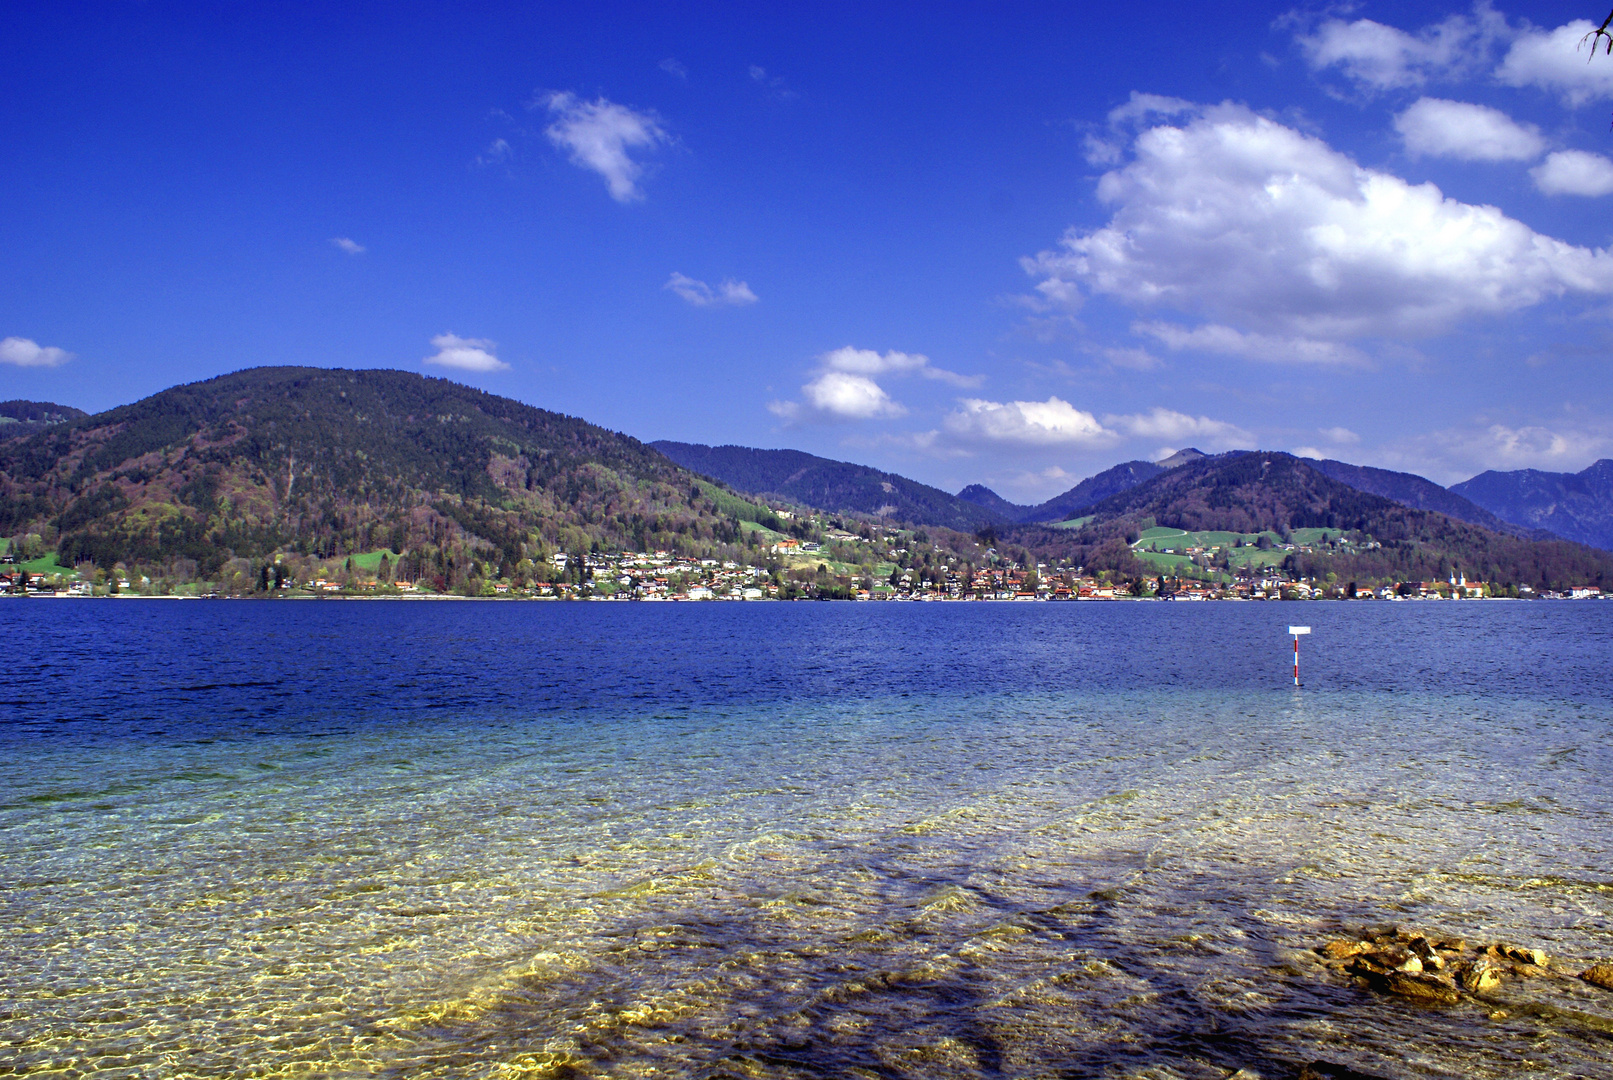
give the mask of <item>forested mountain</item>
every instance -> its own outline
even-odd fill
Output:
[[[1529,540],[1472,525],[1434,511],[1411,508],[1333,480],[1308,461],[1280,452],[1247,452],[1205,458],[1169,471],[1090,507],[1094,520],[1052,549],[1044,529],[1035,537],[1018,530],[1013,535],[1019,543],[1039,542],[1041,550],[1060,550],[1090,565],[1141,573],[1141,563],[1127,561],[1130,543],[1140,530],[1155,524],[1189,531],[1222,530],[1250,534],[1269,530],[1284,535],[1299,528],[1338,528],[1364,542],[1291,556],[1288,568],[1292,574],[1369,581],[1432,580],[1459,572],[1473,579],[1551,589],[1573,582],[1613,587],[1613,555],[1565,540]]]
[[[1164,471],[1163,465],[1141,460],[1135,460],[1119,464],[1084,480],[1071,489],[1040,504],[1029,506],[1013,504],[982,484],[971,485],[960,491],[958,498],[989,509],[1016,523],[1055,523],[1079,517],[1091,506],[1114,494],[1131,488]]]
[[[1007,521],[1018,522],[1030,508],[1022,505],[1013,503],[999,495],[989,487],[981,484],[971,484],[959,491],[957,498],[983,508],[1002,516]]]
[[[1536,539],[1552,539],[1551,533],[1522,526],[1505,520],[1456,493],[1418,475],[1350,464],[1335,460],[1313,460],[1310,465],[1320,472],[1357,490],[1387,498],[1412,508],[1436,511],[1450,517],[1499,532]]]
[[[80,409],[48,402],[38,402],[18,399],[0,402],[0,440],[14,438],[33,433],[55,424],[65,423],[89,415]]]
[[[254,559],[280,549],[324,556],[389,547],[462,573],[472,559],[497,566],[590,547],[703,551],[739,541],[733,497],[695,483],[692,475],[638,440],[565,416],[451,382],[400,371],[281,367],[252,369],[167,390],[125,407],[51,426],[29,437],[0,443],[0,536],[30,536],[57,550],[62,565],[189,559],[208,577],[229,559]]]
[[[887,473],[866,466],[823,458],[795,450],[766,450],[728,445],[715,447],[662,440],[649,444],[683,467],[755,496],[768,495],[825,511],[870,514],[912,524],[945,527],[969,533],[984,526],[1006,524],[1012,519],[949,493],[893,473]]]
[[[1117,465],[1084,480],[1069,490],[1039,505],[1027,508],[1019,520],[1023,522],[1059,522],[1083,516],[1093,506],[1114,495],[1132,488],[1164,472],[1164,466],[1143,460],[1134,460]]]
[[[1545,529],[1560,536],[1613,551],[1613,459],[1601,459],[1578,473],[1555,473],[1532,470],[1505,472],[1487,471],[1450,489],[1505,520],[1526,528]]]

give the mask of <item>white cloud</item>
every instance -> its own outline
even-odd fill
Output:
[[[668,141],[668,136],[652,113],[638,111],[613,103],[602,97],[586,103],[569,92],[548,94],[540,100],[557,119],[545,130],[554,145],[569,151],[571,163],[597,172],[604,178],[611,196],[619,202],[637,201],[644,197],[637,184],[644,167],[630,156],[630,150],[650,148]]]
[[[1511,312],[1566,293],[1613,294],[1613,256],[1541,235],[1495,208],[1450,200],[1433,184],[1413,185],[1396,176],[1360,166],[1325,143],[1236,105],[1210,106],[1181,126],[1162,125],[1144,131],[1135,139],[1132,163],[1102,176],[1096,193],[1115,210],[1108,224],[1092,231],[1071,229],[1059,248],[1023,261],[1028,272],[1062,288],[1073,283],[1139,308],[1166,307],[1228,323],[1223,350],[1252,356],[1268,350],[1267,338],[1328,344],[1367,336],[1402,337],[1434,334],[1475,316]],[[1316,360],[1339,362],[1318,344]]]
[[[688,72],[685,66],[674,58],[667,58],[660,62],[659,69],[679,79],[687,79]]]
[[[1131,91],[1128,102],[1111,110],[1108,115],[1109,124],[1116,127],[1147,121],[1159,116],[1169,117],[1197,111],[1198,107],[1194,102],[1175,97]]]
[[[840,371],[827,371],[805,384],[802,389],[810,408],[829,417],[852,419],[894,418],[905,415],[907,410],[869,377]],[[780,416],[786,413],[775,409]]]
[[[1529,171],[1538,190],[1547,195],[1562,195],[1601,196],[1613,193],[1613,161],[1602,155],[1576,150],[1568,150],[1551,153],[1542,164]]]
[[[748,67],[749,76],[756,83],[768,89],[773,97],[781,101],[788,101],[795,100],[799,95],[794,91],[788,88],[785,79],[780,76],[770,76],[766,69],[761,66],[753,64]]]
[[[1145,349],[1137,348],[1106,347],[1098,352],[1115,367],[1137,371],[1150,371],[1163,366],[1163,362]]]
[[[1176,442],[1196,442],[1215,450],[1254,447],[1257,441],[1251,433],[1233,424],[1202,416],[1195,417],[1156,406],[1149,413],[1124,415],[1105,415],[1102,423],[1130,436]]]
[[[1480,422],[1473,425],[1446,429],[1408,438],[1388,447],[1375,455],[1382,467],[1402,469],[1426,476],[1446,485],[1466,480],[1487,469],[1506,471],[1530,468],[1559,472],[1576,472],[1599,458],[1613,455],[1613,427],[1605,423],[1575,426],[1514,425]]]
[[[1312,446],[1299,446],[1293,448],[1292,452],[1297,457],[1315,460],[1326,460],[1328,456],[1323,450]]]
[[[509,365],[492,355],[497,343],[486,339],[461,338],[451,333],[434,336],[430,341],[438,350],[436,355],[425,358],[422,362],[462,370],[483,372],[508,369]]]
[[[41,346],[31,339],[11,336],[0,340],[0,363],[23,367],[55,367],[74,359],[76,355],[56,347]]]
[[[474,159],[474,163],[479,166],[487,166],[509,162],[514,156],[514,150],[511,144],[505,139],[501,137],[494,139],[487,149]]]
[[[664,287],[696,307],[731,306],[743,306],[756,303],[759,299],[745,282],[737,282],[730,279],[723,280],[715,289],[705,282],[690,278],[678,272],[673,272]]]
[[[926,378],[946,382],[957,387],[970,388],[978,386],[984,381],[982,376],[967,376],[933,366],[926,355],[889,351],[882,355],[875,351],[846,346],[822,355],[819,359],[827,369],[870,376],[890,374],[918,374]]]
[[[1509,35],[1504,18],[1480,2],[1471,15],[1455,14],[1414,34],[1366,18],[1348,22],[1336,18],[1323,22],[1314,32],[1296,39],[1313,71],[1337,68],[1362,88],[1378,91],[1419,86],[1431,79],[1453,78],[1487,63],[1493,45]]]
[[[1016,401],[1002,403],[977,399],[960,400],[960,410],[948,415],[943,424],[946,431],[955,438],[971,441],[1015,443],[1034,446],[1071,445],[1102,446],[1116,441],[1115,433],[1106,429],[1092,413],[1081,410],[1054,395],[1044,402]]]
[[[365,253],[366,248],[347,237],[336,237],[331,239],[331,244],[347,254],[355,256]]]
[[[898,417],[906,414],[906,408],[896,401],[875,381],[876,377],[916,375],[962,387],[975,387],[983,381],[981,376],[966,376],[934,367],[927,356],[896,351],[881,352],[846,346],[820,355],[818,374],[802,387],[806,402],[775,401],[768,405],[769,410],[784,419],[792,421],[812,419],[869,419]]]
[[[1421,156],[1448,157],[1463,160],[1487,161],[1532,160],[1546,150],[1546,142],[1535,127],[1518,123],[1499,110],[1481,105],[1424,96],[1395,118],[1394,125],[1410,154]]]
[[[1512,45],[1496,72],[1498,81],[1511,86],[1532,86],[1559,94],[1566,104],[1577,107],[1594,100],[1613,97],[1613,58],[1602,54],[1592,55],[1581,44],[1586,35],[1595,30],[1596,25],[1586,20],[1576,20],[1553,30],[1531,29],[1522,34]]]
[[[1223,325],[1207,324],[1189,328],[1166,322],[1138,322],[1132,328],[1134,332],[1152,336],[1173,351],[1193,351],[1235,356],[1269,363],[1364,367],[1371,363],[1361,351],[1347,344],[1296,337],[1287,337],[1241,332]]]
[[[1339,426],[1325,429],[1319,429],[1320,433],[1331,442],[1335,444],[1354,444],[1360,442],[1360,435],[1347,428]]]

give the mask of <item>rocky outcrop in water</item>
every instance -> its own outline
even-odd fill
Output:
[[[1500,942],[1472,946],[1464,940],[1399,928],[1369,933],[1360,939],[1336,939],[1314,949],[1324,965],[1354,978],[1360,985],[1426,1005],[1456,1005],[1466,996],[1484,999],[1508,984],[1547,979],[1554,980],[1576,979],[1613,991],[1613,963],[1598,963],[1575,973],[1574,965],[1552,960],[1544,951]]]

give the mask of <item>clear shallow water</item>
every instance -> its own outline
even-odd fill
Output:
[[[61,602],[0,603],[0,626],[15,658],[0,692],[0,1072],[108,1076],[1224,1076],[1237,1067],[1278,1078],[1319,1057],[1381,1076],[1613,1076],[1613,994],[1587,987],[1543,989],[1495,1020],[1486,1007],[1421,1008],[1345,985],[1305,951],[1338,933],[1390,921],[1587,960],[1613,955],[1613,604],[656,605]],[[1301,692],[1289,688],[1287,623],[1310,622]]]

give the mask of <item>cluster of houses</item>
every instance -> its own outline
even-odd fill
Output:
[[[1224,583],[1164,576],[1143,579],[1139,587],[1086,573],[1084,568],[1036,566],[1034,570],[1014,567],[972,569],[954,565],[923,570],[898,568],[883,580],[865,575],[834,579],[841,595],[857,600],[1077,601],[1147,598],[1182,601],[1347,598],[1403,601],[1481,598],[1502,594],[1502,590],[1453,572],[1447,581],[1418,581],[1360,588],[1273,576]],[[659,601],[758,600],[818,594],[804,585],[821,580],[797,571],[793,585],[767,568],[656,551],[588,554],[578,559],[585,573],[565,573],[574,561],[564,553],[555,553],[549,562],[563,580],[521,584],[495,579],[487,588],[495,596],[573,599],[579,598]],[[435,590],[412,581],[317,577],[299,585],[285,579],[278,587],[320,594],[431,594]],[[90,596],[102,591],[85,579],[31,577],[19,568],[0,568],[0,595]],[[809,542],[781,542],[779,554],[808,556],[796,565],[809,568],[820,546]],[[1603,593],[1594,585],[1538,594],[1541,598],[1600,599]],[[149,578],[137,578],[138,586],[119,579],[119,593],[132,596],[148,591]],[[1537,593],[1521,585],[1515,595],[1531,599]]]

